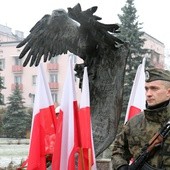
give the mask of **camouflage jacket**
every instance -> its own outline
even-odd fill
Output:
[[[116,169],[125,164],[129,164],[129,162],[132,157],[135,159],[140,153],[142,149],[158,131],[162,126],[170,120],[170,104],[167,106],[162,108],[151,110],[147,109],[142,112],[136,116],[134,117],[124,125],[122,131],[117,135],[113,144],[112,160],[113,168]],[[165,170],[170,170],[170,134],[169,136],[166,140],[162,148],[158,151],[156,153],[153,157],[148,160],[148,163],[152,166],[156,168],[160,165],[157,164],[163,163],[163,166],[167,169]]]

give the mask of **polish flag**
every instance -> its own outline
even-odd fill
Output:
[[[140,112],[145,109],[146,98],[145,95],[145,58],[143,58],[142,64],[139,65],[137,70],[133,84],[129,101],[124,123],[125,123],[134,116]]]
[[[83,167],[81,166],[79,166],[79,170],[81,169],[88,170],[95,170],[97,169],[96,166],[95,154],[93,141],[92,128],[91,118],[90,111],[90,104],[89,87],[89,83],[87,71],[87,67],[85,67],[84,70],[83,80],[82,87],[82,91],[80,104],[79,117],[79,121],[81,137],[81,145],[82,155],[79,157],[82,158],[83,156]]]
[[[55,112],[54,103],[52,99],[49,87],[47,82],[46,79],[42,64],[41,63],[38,67],[38,73],[36,85],[35,101],[34,102],[33,114],[31,132],[30,145],[27,170],[46,170],[46,156],[52,156],[54,150],[54,146],[56,138],[55,133],[56,135],[56,119]]]
[[[78,134],[77,129],[78,131],[77,124],[77,119],[78,109],[75,92],[75,80],[73,66],[72,57],[70,57],[69,60],[69,64],[67,72],[66,79],[64,85],[62,97],[60,107],[60,111],[58,116],[56,138],[57,138],[55,146],[53,158],[52,163],[52,169],[55,170],[75,170],[75,153],[78,152],[79,147],[78,146]]]

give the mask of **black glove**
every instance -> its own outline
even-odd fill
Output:
[[[129,165],[122,165],[122,166],[117,169],[119,170],[128,170],[129,169]]]

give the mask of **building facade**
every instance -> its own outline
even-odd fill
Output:
[[[170,49],[166,49],[166,50],[165,54],[166,52],[165,57],[166,55],[165,60],[165,68],[169,70],[170,70]]]
[[[1,68],[0,75],[3,80],[5,89],[3,89],[1,93],[3,94],[4,98],[4,103],[8,103],[8,98],[12,93],[15,88],[16,82],[22,90],[26,108],[27,107],[32,107],[34,102],[35,94],[36,83],[37,71],[37,67],[33,66],[31,67],[28,65],[25,67],[22,66],[23,60],[18,58],[22,48],[16,48],[17,44],[23,39],[23,33],[19,31],[16,31],[15,34],[12,33],[10,28],[5,26],[0,25],[0,70]],[[57,56],[53,58],[49,61],[43,64],[51,92],[54,102],[56,106],[60,105],[60,102],[62,94],[63,86],[66,74],[69,55],[73,55],[74,59],[74,64],[84,62],[78,57],[72,54],[68,53],[67,55],[63,55]],[[160,42],[160,41],[145,33],[143,37],[147,40],[145,42],[144,48],[150,49],[150,53],[147,54],[147,57],[149,57],[153,64],[159,67],[164,67],[164,44]],[[80,96],[79,81],[76,77],[76,86],[77,98],[79,102]]]
[[[164,68],[165,66],[165,45],[161,42],[155,38],[150,35],[146,33],[143,34],[145,35],[141,38],[144,38],[146,40],[144,44],[144,47],[143,48],[149,49],[148,53],[146,55],[147,58],[153,66],[155,66],[159,68]]]

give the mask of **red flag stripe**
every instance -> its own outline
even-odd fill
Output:
[[[141,112],[141,109],[138,108],[134,106],[131,106],[129,110],[128,119],[129,120],[134,116],[140,112]]]

